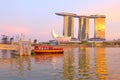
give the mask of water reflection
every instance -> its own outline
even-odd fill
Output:
[[[63,54],[61,53],[53,53],[55,54],[47,53],[43,53],[45,54],[34,55],[35,62],[39,63],[47,61],[52,62],[56,62],[56,59],[60,57],[63,57]]]
[[[23,76],[26,74],[27,75],[29,75],[29,73],[31,70],[31,57],[29,56],[22,56],[12,55],[11,58],[12,56],[10,63],[11,61],[11,67],[13,71],[14,69],[17,73],[17,75],[22,77]]]
[[[1,50],[0,53],[0,58],[2,58],[1,61],[2,59],[1,63],[4,64],[10,63],[9,62],[8,58],[10,58],[10,55],[9,55],[7,50]]]
[[[106,80],[108,77],[108,75],[106,61],[106,52],[105,48],[96,47],[94,48],[84,47],[80,47],[77,49],[69,48],[65,49],[64,58],[63,71],[64,69],[64,78],[70,80],[77,80],[75,79],[82,80]]]
[[[89,59],[90,61],[89,53],[89,48],[84,47],[80,47],[79,50],[79,77],[80,75],[79,79],[82,80],[88,80],[90,78],[89,65],[90,67],[89,63],[90,62]]]
[[[0,73],[0,79],[3,80],[8,80],[9,77],[9,80],[16,80],[16,78],[21,78],[21,80],[22,80],[23,76],[28,75],[29,75],[29,73],[31,70],[31,60],[30,56],[19,56],[11,54],[11,51],[3,50],[0,52],[0,70],[1,68]]]
[[[65,48],[64,57],[64,62],[63,66],[64,74],[64,78],[69,80],[73,80],[74,78],[74,72],[75,74],[74,69],[74,56],[73,49],[71,48],[67,48],[66,50]]]
[[[18,71],[20,75],[24,75],[24,72],[29,71],[31,71],[31,63],[30,56],[21,56],[17,58],[17,62],[16,63]]]
[[[95,59],[96,67],[96,77],[101,80],[106,80],[108,77],[107,73],[108,75],[107,71],[106,62],[106,52],[105,48],[102,48],[98,47],[100,48],[95,48],[95,57],[96,61]]]
[[[57,54],[59,53],[53,54],[45,54],[30,56],[18,56],[10,54],[10,51],[1,51],[0,54],[0,80],[2,76],[3,78],[3,80],[7,80],[9,79],[5,76],[12,78],[8,80],[39,80],[39,79],[44,80],[107,80],[109,72],[108,74],[107,68],[110,67],[105,64],[107,64],[107,60],[106,55],[107,53],[105,48],[99,47],[92,48],[86,47],[69,48],[71,47],[64,49],[64,54]],[[109,63],[111,63],[110,60]],[[10,75],[5,75],[8,74]],[[114,69],[113,70],[114,72]]]
[[[35,71],[39,73],[40,74],[35,74],[39,76],[41,75],[40,79],[41,77],[42,79],[40,80],[63,80],[62,74],[63,76],[62,72],[63,74],[63,64],[62,66],[63,59],[63,55],[65,54],[61,53],[52,53],[54,54],[50,53],[43,53],[45,54],[41,54],[33,56],[35,63],[34,68],[38,69]]]

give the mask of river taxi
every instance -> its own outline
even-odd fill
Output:
[[[63,51],[64,53],[63,48],[59,48],[51,46],[35,46],[33,50],[35,53],[63,53]]]

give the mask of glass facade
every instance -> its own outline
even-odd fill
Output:
[[[95,38],[105,38],[105,18],[96,18],[94,19],[95,29]]]
[[[96,77],[100,79],[101,80],[106,80],[104,79],[108,78],[108,74],[106,64],[106,52],[105,48],[95,48],[95,53],[96,57],[95,55],[96,68]]]
[[[71,37],[69,36],[74,37],[74,17],[70,16],[64,16],[64,23],[63,36],[67,37]]]
[[[74,38],[74,18],[78,18],[79,20],[78,36],[78,39],[81,40],[88,40],[89,36],[89,19],[94,19],[94,29],[95,27],[94,32],[94,38],[101,38],[105,39],[105,20],[106,16],[104,15],[93,15],[87,16],[81,15],[71,14],[65,13],[67,14],[63,13],[60,13],[56,15],[64,16],[64,25],[63,32],[63,36],[67,37],[71,37]]]
[[[80,17],[79,20],[79,24],[78,37],[79,40],[84,40],[88,39],[89,35],[89,18],[85,17]]]

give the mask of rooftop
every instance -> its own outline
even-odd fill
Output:
[[[68,16],[79,17],[77,18],[82,17],[95,18],[106,18],[106,16],[104,15],[99,15],[99,14],[87,16],[88,15],[78,15],[73,13],[65,12],[61,12],[59,13],[54,13],[57,15],[64,16]]]
[[[65,16],[75,16],[77,14],[65,12],[61,12],[59,13],[55,13],[56,15]]]

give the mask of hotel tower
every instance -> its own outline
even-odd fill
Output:
[[[56,13],[56,15],[64,16],[64,20],[63,31],[63,36],[67,37],[71,37],[74,38],[74,18],[78,18],[79,22],[78,35],[78,39],[82,41],[83,40],[87,40],[89,37],[89,21],[90,19],[94,19],[94,36],[92,37],[96,38],[100,38],[105,39],[105,20],[106,16],[104,15],[92,15],[88,16],[78,15],[71,13],[67,13],[61,12],[63,13]]]

